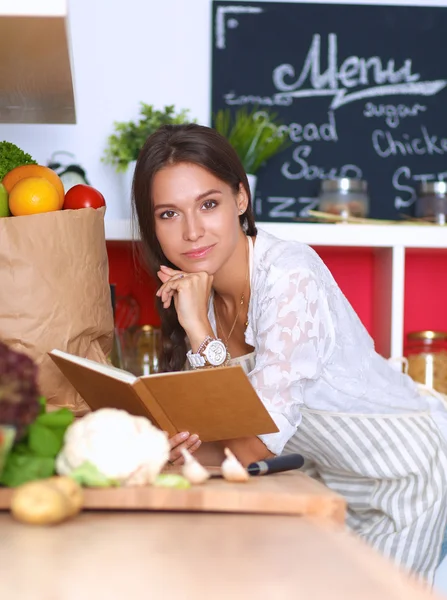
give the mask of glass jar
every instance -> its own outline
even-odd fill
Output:
[[[419,193],[415,206],[415,216],[418,218],[427,218],[441,225],[446,225],[447,205],[447,182],[443,181],[430,181],[432,182],[423,181],[420,186]]]
[[[367,182],[361,179],[343,178],[322,180],[319,197],[319,211],[340,215],[345,218],[352,216],[357,217],[366,217],[369,212],[369,197],[367,193]]]
[[[407,342],[405,350],[405,355],[408,361],[408,374],[416,381],[424,384],[428,387],[442,393],[447,393],[447,332],[440,332],[428,330],[409,333],[407,336]]]
[[[135,355],[132,367],[131,369],[132,373],[138,376],[143,375],[149,375],[158,372],[158,354],[160,339],[160,330],[150,325],[144,325],[136,331],[134,340],[135,348]]]

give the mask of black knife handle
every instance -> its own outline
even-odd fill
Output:
[[[248,473],[253,476],[280,472],[298,469],[302,467],[304,463],[304,459],[302,455],[298,454],[290,454],[252,463],[247,468]]]

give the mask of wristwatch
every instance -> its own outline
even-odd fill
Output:
[[[196,369],[208,366],[215,367],[224,365],[229,360],[229,355],[225,344],[219,339],[214,339],[209,336],[207,336],[198,349],[197,353],[192,353],[191,349],[187,353],[187,357],[192,367]]]

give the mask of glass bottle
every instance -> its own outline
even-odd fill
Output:
[[[158,352],[160,340],[160,330],[150,325],[144,325],[136,332],[135,339],[135,348],[136,352],[135,361],[135,371],[133,371],[135,375],[149,375],[158,372]]]
[[[108,358],[109,362],[114,366],[118,368],[123,368],[123,361],[121,343],[118,330],[117,330],[115,322],[116,304],[116,284],[110,284],[111,299],[113,315],[113,321],[114,325],[112,349]]]
[[[407,341],[405,351],[405,355],[408,361],[408,374],[416,381],[425,385],[430,388],[442,393],[447,393],[447,332],[427,330],[425,331],[418,331],[407,334]]]

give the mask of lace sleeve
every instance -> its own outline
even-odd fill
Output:
[[[334,329],[325,292],[312,273],[307,270],[300,269],[299,271],[284,273],[267,283],[266,288],[258,305],[255,344],[256,358],[255,367],[249,375],[251,382],[279,429],[278,433],[259,436],[272,453],[280,454],[288,440],[294,435],[301,420],[300,406],[303,402],[303,394],[306,381],[317,379],[334,346]]]

